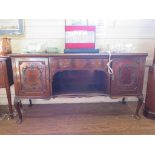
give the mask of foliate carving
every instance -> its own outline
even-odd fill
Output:
[[[43,76],[43,70],[42,66],[40,66],[36,64],[32,64],[34,63],[27,65],[26,66],[22,68],[22,72],[23,86],[24,89],[30,89],[32,90],[43,89],[43,84],[42,84],[44,79]]]
[[[137,81],[137,76],[136,67],[135,66],[127,65],[124,64],[124,66],[121,66],[118,70],[118,75],[119,83],[120,83],[127,86],[128,84],[128,86],[135,85],[136,85]]]

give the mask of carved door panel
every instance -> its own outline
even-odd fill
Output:
[[[5,75],[3,67],[3,61],[0,61],[0,88],[3,88],[5,86],[4,75]]]
[[[113,73],[112,77],[111,78],[111,96],[131,95],[135,95],[139,93],[140,90],[139,83],[141,83],[140,72],[140,59],[138,58],[115,58],[112,63]]]
[[[16,75],[18,80],[18,92],[19,96],[33,96],[31,97],[46,96],[44,97],[50,96],[50,92],[49,75],[48,58],[24,58],[22,59],[23,58],[16,60],[16,66],[19,73],[19,74]]]

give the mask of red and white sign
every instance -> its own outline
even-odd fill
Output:
[[[86,48],[95,48],[95,35],[96,27],[94,26],[65,26],[65,48],[68,49]]]

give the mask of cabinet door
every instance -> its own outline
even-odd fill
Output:
[[[15,59],[16,67],[16,77],[18,89],[18,95],[21,96],[31,96],[35,98],[36,96],[36,98],[40,96],[41,97],[46,97],[50,95],[49,80],[49,67],[48,58],[18,58],[20,59]]]
[[[142,74],[141,69],[141,59],[139,58],[135,58],[131,57],[133,58],[117,58],[113,59],[112,66],[113,70],[113,74],[111,77],[111,96],[128,96],[132,95],[134,96],[140,93],[141,89],[140,85],[142,82],[143,78],[139,77],[144,75]]]
[[[3,67],[3,63],[4,65],[3,61],[0,61],[0,88],[6,87],[5,86],[4,75],[5,75]]]

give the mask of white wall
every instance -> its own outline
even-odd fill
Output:
[[[96,23],[96,48],[98,48],[102,51],[105,51],[109,49],[114,50],[126,52],[146,52],[150,55],[147,59],[147,64],[151,64],[152,62],[153,51],[155,46],[155,33],[154,29],[155,25],[155,19],[148,19],[142,20],[99,20]],[[13,53],[19,53],[34,49],[38,51],[43,51],[49,48],[53,51],[63,52],[64,48],[65,40],[64,41],[65,33],[64,28],[65,24],[65,20],[63,19],[56,20],[34,19],[25,20],[25,34],[21,37],[16,37],[12,38],[12,47]],[[90,24],[95,22],[90,21]]]
[[[90,21],[90,23],[96,23],[96,48],[100,48],[100,51],[112,50],[116,50],[120,52],[140,52],[144,53],[147,52],[149,56],[147,57],[147,61],[146,65],[152,65],[154,46],[155,48],[155,30],[154,32],[155,24],[155,19],[145,20],[106,20]],[[17,37],[13,37],[11,41],[12,43],[12,53],[20,53],[24,52],[28,50],[32,50],[43,51],[50,48],[51,52],[54,51],[63,52],[64,48],[65,40],[64,41],[65,33],[64,28],[65,24],[65,20],[63,19],[56,20],[52,19],[53,20],[43,19],[25,19],[25,32],[23,36]],[[41,103],[63,103],[61,102],[68,103],[76,102],[107,101],[112,101],[107,97],[93,97],[95,98],[67,99],[52,99],[48,102],[49,101],[44,101]],[[1,89],[0,104],[6,104],[6,95],[4,89]],[[147,68],[146,70],[144,82],[144,95],[146,94],[147,74]],[[14,89],[12,85],[11,89],[12,91],[12,99],[14,96]],[[136,98],[128,98],[128,100],[136,100]]]

